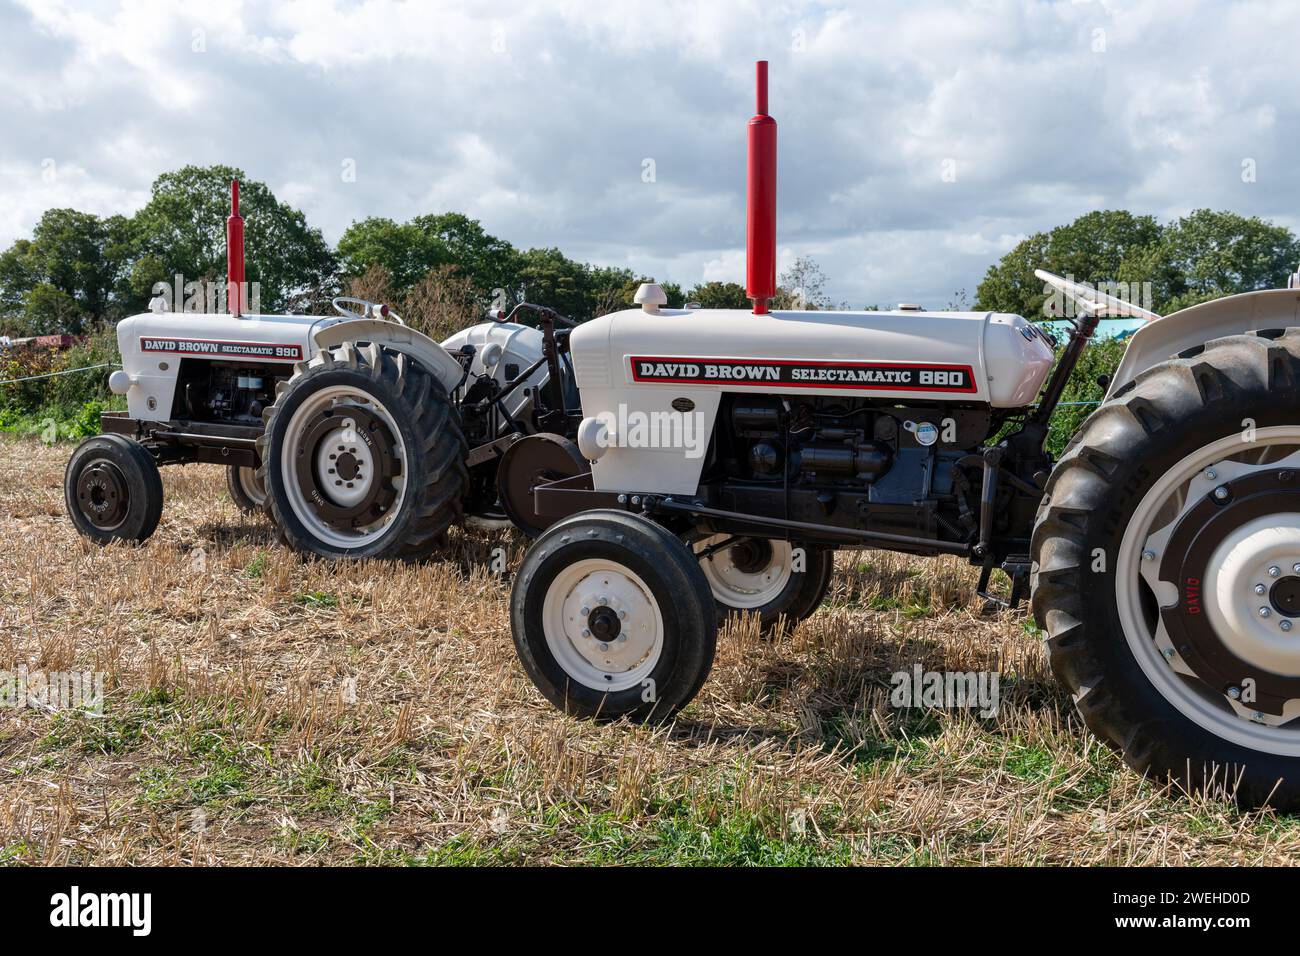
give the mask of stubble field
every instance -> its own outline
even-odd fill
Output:
[[[0,708],[0,862],[12,864],[1046,864],[1287,863],[1300,860],[1300,818],[1238,811],[1223,801],[1183,798],[1137,778],[1083,728],[1051,676],[1033,623],[1023,610],[982,617],[971,570],[955,559],[925,560],[872,551],[842,552],[830,597],[811,619],[773,642],[743,623],[723,630],[712,675],[697,700],[667,728],[593,724],[566,719],[536,694],[514,659],[506,600],[523,538],[457,531],[444,558],[416,566],[305,563],[276,544],[269,525],[238,512],[215,465],[163,469],[167,500],[162,526],[145,547],[100,549],[82,542],[63,513],[61,478],[70,446],[3,439],[0,458],[0,672],[104,672],[107,692],[102,717],[26,706]],[[969,711],[891,707],[891,674],[919,665],[928,671],[999,671],[1000,708],[990,720]],[[489,570],[495,547],[507,549],[507,574]]]

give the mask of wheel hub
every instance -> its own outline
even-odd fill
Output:
[[[77,481],[77,499],[82,512],[94,526],[103,530],[110,530],[118,526],[124,519],[128,510],[129,498],[125,479],[118,467],[109,461],[94,461],[83,470]]]
[[[775,600],[785,589],[793,572],[793,546],[787,541],[760,539],[741,539],[701,558],[701,565],[716,600],[730,608],[742,610],[760,608]],[[714,535],[695,543],[695,549],[703,552],[726,541],[728,535]]]
[[[398,495],[393,481],[401,472],[401,460],[394,454],[394,441],[390,429],[381,417],[370,409],[359,405],[335,405],[324,410],[304,432],[297,449],[300,465],[296,470],[298,485],[305,498],[311,502],[324,522],[335,528],[352,529],[371,524],[382,517]]]
[[[550,586],[544,604],[548,645],[568,675],[588,687],[614,692],[638,686],[643,677],[652,671],[662,647],[662,617],[650,593],[637,576],[613,562],[591,558],[567,568]]]
[[[1287,618],[1292,618],[1300,616],[1300,577],[1290,575],[1281,579],[1270,589],[1269,596],[1270,603],[1275,610]]]
[[[1300,615],[1300,577],[1290,572],[1300,567],[1300,480],[1291,468],[1245,466],[1223,461],[1192,483],[1182,514],[1169,527],[1148,541],[1144,573],[1159,599],[1161,625],[1168,644],[1163,655],[1178,669],[1234,703],[1242,702],[1251,719],[1283,719],[1290,701],[1300,699],[1300,629],[1293,630],[1292,618]],[[1147,568],[1161,554],[1154,582]]]

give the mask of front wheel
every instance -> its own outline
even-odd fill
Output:
[[[1230,795],[1246,806],[1300,807],[1300,329],[1222,338],[1149,370],[1093,414],[1073,441],[1048,483],[1033,535],[1033,606],[1055,674],[1070,688],[1085,722],[1136,770],[1193,790]]]
[[[227,489],[237,508],[246,515],[260,514],[265,508],[266,496],[265,486],[258,474],[258,468],[232,465],[227,467]]]
[[[138,443],[117,433],[91,437],[82,442],[74,452],[65,471],[65,502],[71,520],[82,535],[100,545],[119,540],[138,544],[150,537],[159,524],[163,506],[163,487],[158,467],[148,450]]]
[[[530,679],[548,700],[569,714],[586,718],[664,721],[691,701],[707,677],[716,650],[716,621],[709,587],[693,555],[673,534],[643,516],[612,510],[581,513],[555,523],[527,551],[511,593],[511,627],[519,658]]]
[[[826,549],[777,539],[752,538],[726,534],[716,534],[694,540],[692,546],[711,589],[721,622],[730,617],[751,614],[757,616],[763,633],[773,633],[783,622],[791,627],[810,616],[822,602],[828,590],[833,569],[833,552]]]

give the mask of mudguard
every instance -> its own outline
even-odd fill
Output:
[[[442,346],[423,334],[409,327],[386,320],[358,319],[339,323],[317,331],[313,337],[314,346],[320,350],[332,349],[346,342],[372,342],[388,346],[416,360],[450,391],[461,381],[462,367]]]
[[[1123,358],[1112,378],[1107,394],[1109,399],[1143,371],[1172,357],[1182,351],[1221,337],[1262,329],[1283,328],[1300,325],[1300,289],[1274,289],[1242,293],[1195,305],[1146,324],[1131,337]]]

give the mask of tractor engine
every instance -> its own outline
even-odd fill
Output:
[[[702,483],[721,508],[750,514],[781,515],[804,522],[868,528],[889,533],[960,540],[973,530],[978,501],[972,500],[972,480],[977,481],[981,465],[976,451],[988,436],[993,417],[988,406],[941,404],[902,405],[856,398],[761,396],[731,393],[723,398],[712,459]]]
[[[216,362],[199,359],[184,359],[180,363],[174,418],[193,421],[258,426],[262,425],[262,411],[274,401],[276,384],[287,377],[288,367],[248,363]]]

